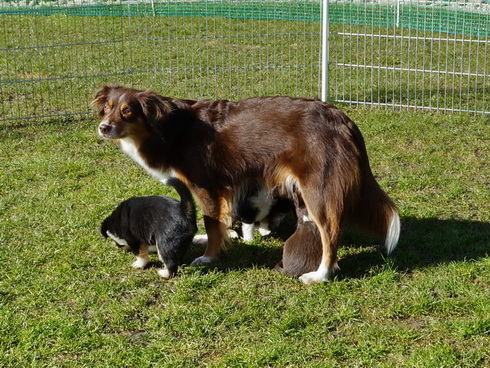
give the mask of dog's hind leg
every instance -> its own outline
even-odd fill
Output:
[[[308,188],[302,192],[304,200],[309,216],[316,224],[320,233],[322,245],[322,258],[319,267],[316,271],[310,272],[302,275],[300,279],[304,284],[309,284],[328,281],[329,276],[333,274],[338,268],[337,261],[337,251],[340,239],[340,232],[341,234],[340,224],[342,209],[342,202],[337,201],[335,196],[331,195],[326,198],[323,196],[321,191],[316,191],[312,188]]]
[[[328,281],[330,275],[334,274],[338,268],[337,261],[337,252],[340,235],[340,226],[329,224],[326,226],[320,225],[314,221],[319,228],[322,242],[322,259],[319,268],[315,271],[304,274],[299,278],[304,284],[309,284]],[[328,225],[328,232],[326,229]]]

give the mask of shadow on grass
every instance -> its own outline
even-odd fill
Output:
[[[427,219],[405,218],[402,224],[403,228],[398,249],[394,255],[397,267],[402,270],[408,270],[456,261],[473,260],[490,255],[490,223],[459,220],[442,220],[431,218]]]
[[[402,231],[398,246],[390,257],[394,268],[402,272],[410,272],[416,269],[454,262],[474,260],[490,255],[490,223],[458,220],[420,219],[409,217],[402,219]],[[222,254],[219,262],[209,267],[209,269],[224,271],[245,269],[254,267],[263,268],[273,268],[282,257],[282,246],[277,246],[278,240],[283,241],[293,232],[282,229],[278,234],[274,234],[275,242],[266,238],[256,239],[254,243],[245,243],[238,241],[234,241],[227,251]],[[375,242],[368,242],[369,238],[362,234],[346,230],[344,234],[342,244],[346,247],[355,249],[340,257],[339,264],[341,270],[335,275],[338,279],[361,278],[372,274],[371,270],[386,263],[384,253],[372,246]],[[203,248],[193,247],[186,257],[190,260],[202,254]]]

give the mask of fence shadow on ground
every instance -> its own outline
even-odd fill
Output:
[[[409,273],[416,269],[454,262],[475,260],[490,255],[490,223],[461,220],[442,220],[434,218],[421,219],[412,217],[402,218],[402,232],[398,246],[391,256],[393,267],[400,272]],[[245,269],[254,267],[263,268],[272,268],[282,257],[282,247],[262,245],[268,240],[256,241],[250,245],[236,240],[222,256],[220,261],[209,268],[223,271]],[[338,279],[361,278],[371,275],[373,269],[385,263],[384,255],[381,251],[368,245],[376,243],[366,243],[366,236],[347,230],[343,238],[343,247],[362,247],[362,251],[342,256],[339,261],[340,271],[335,275]],[[203,248],[193,247],[186,258],[192,259],[192,257],[202,255]],[[282,229],[276,237],[285,240],[291,232]]]

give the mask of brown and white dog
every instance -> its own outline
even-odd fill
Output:
[[[299,278],[305,283],[323,282],[337,267],[337,253],[342,222],[348,221],[383,236],[388,254],[394,249],[399,238],[400,224],[395,205],[380,187],[372,174],[363,138],[358,128],[340,109],[315,99],[280,97],[258,97],[235,102],[224,100],[207,100],[197,101],[177,99],[161,96],[152,91],[137,90],[118,86],[103,86],[96,94],[94,103],[102,120],[98,128],[99,136],[114,140],[121,149],[159,180],[175,176],[185,183],[197,199],[203,213],[208,242],[204,255],[195,260],[194,264],[208,263],[216,259],[226,240],[226,230],[231,226],[233,197],[240,194],[240,184],[249,180],[261,181],[270,191],[285,196],[294,192],[300,193],[304,201],[309,217],[318,227],[322,245],[322,258],[317,270],[304,274]]]

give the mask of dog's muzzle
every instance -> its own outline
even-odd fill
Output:
[[[102,122],[99,126],[98,128],[98,132],[101,137],[110,138],[113,128],[112,126],[106,123]]]

